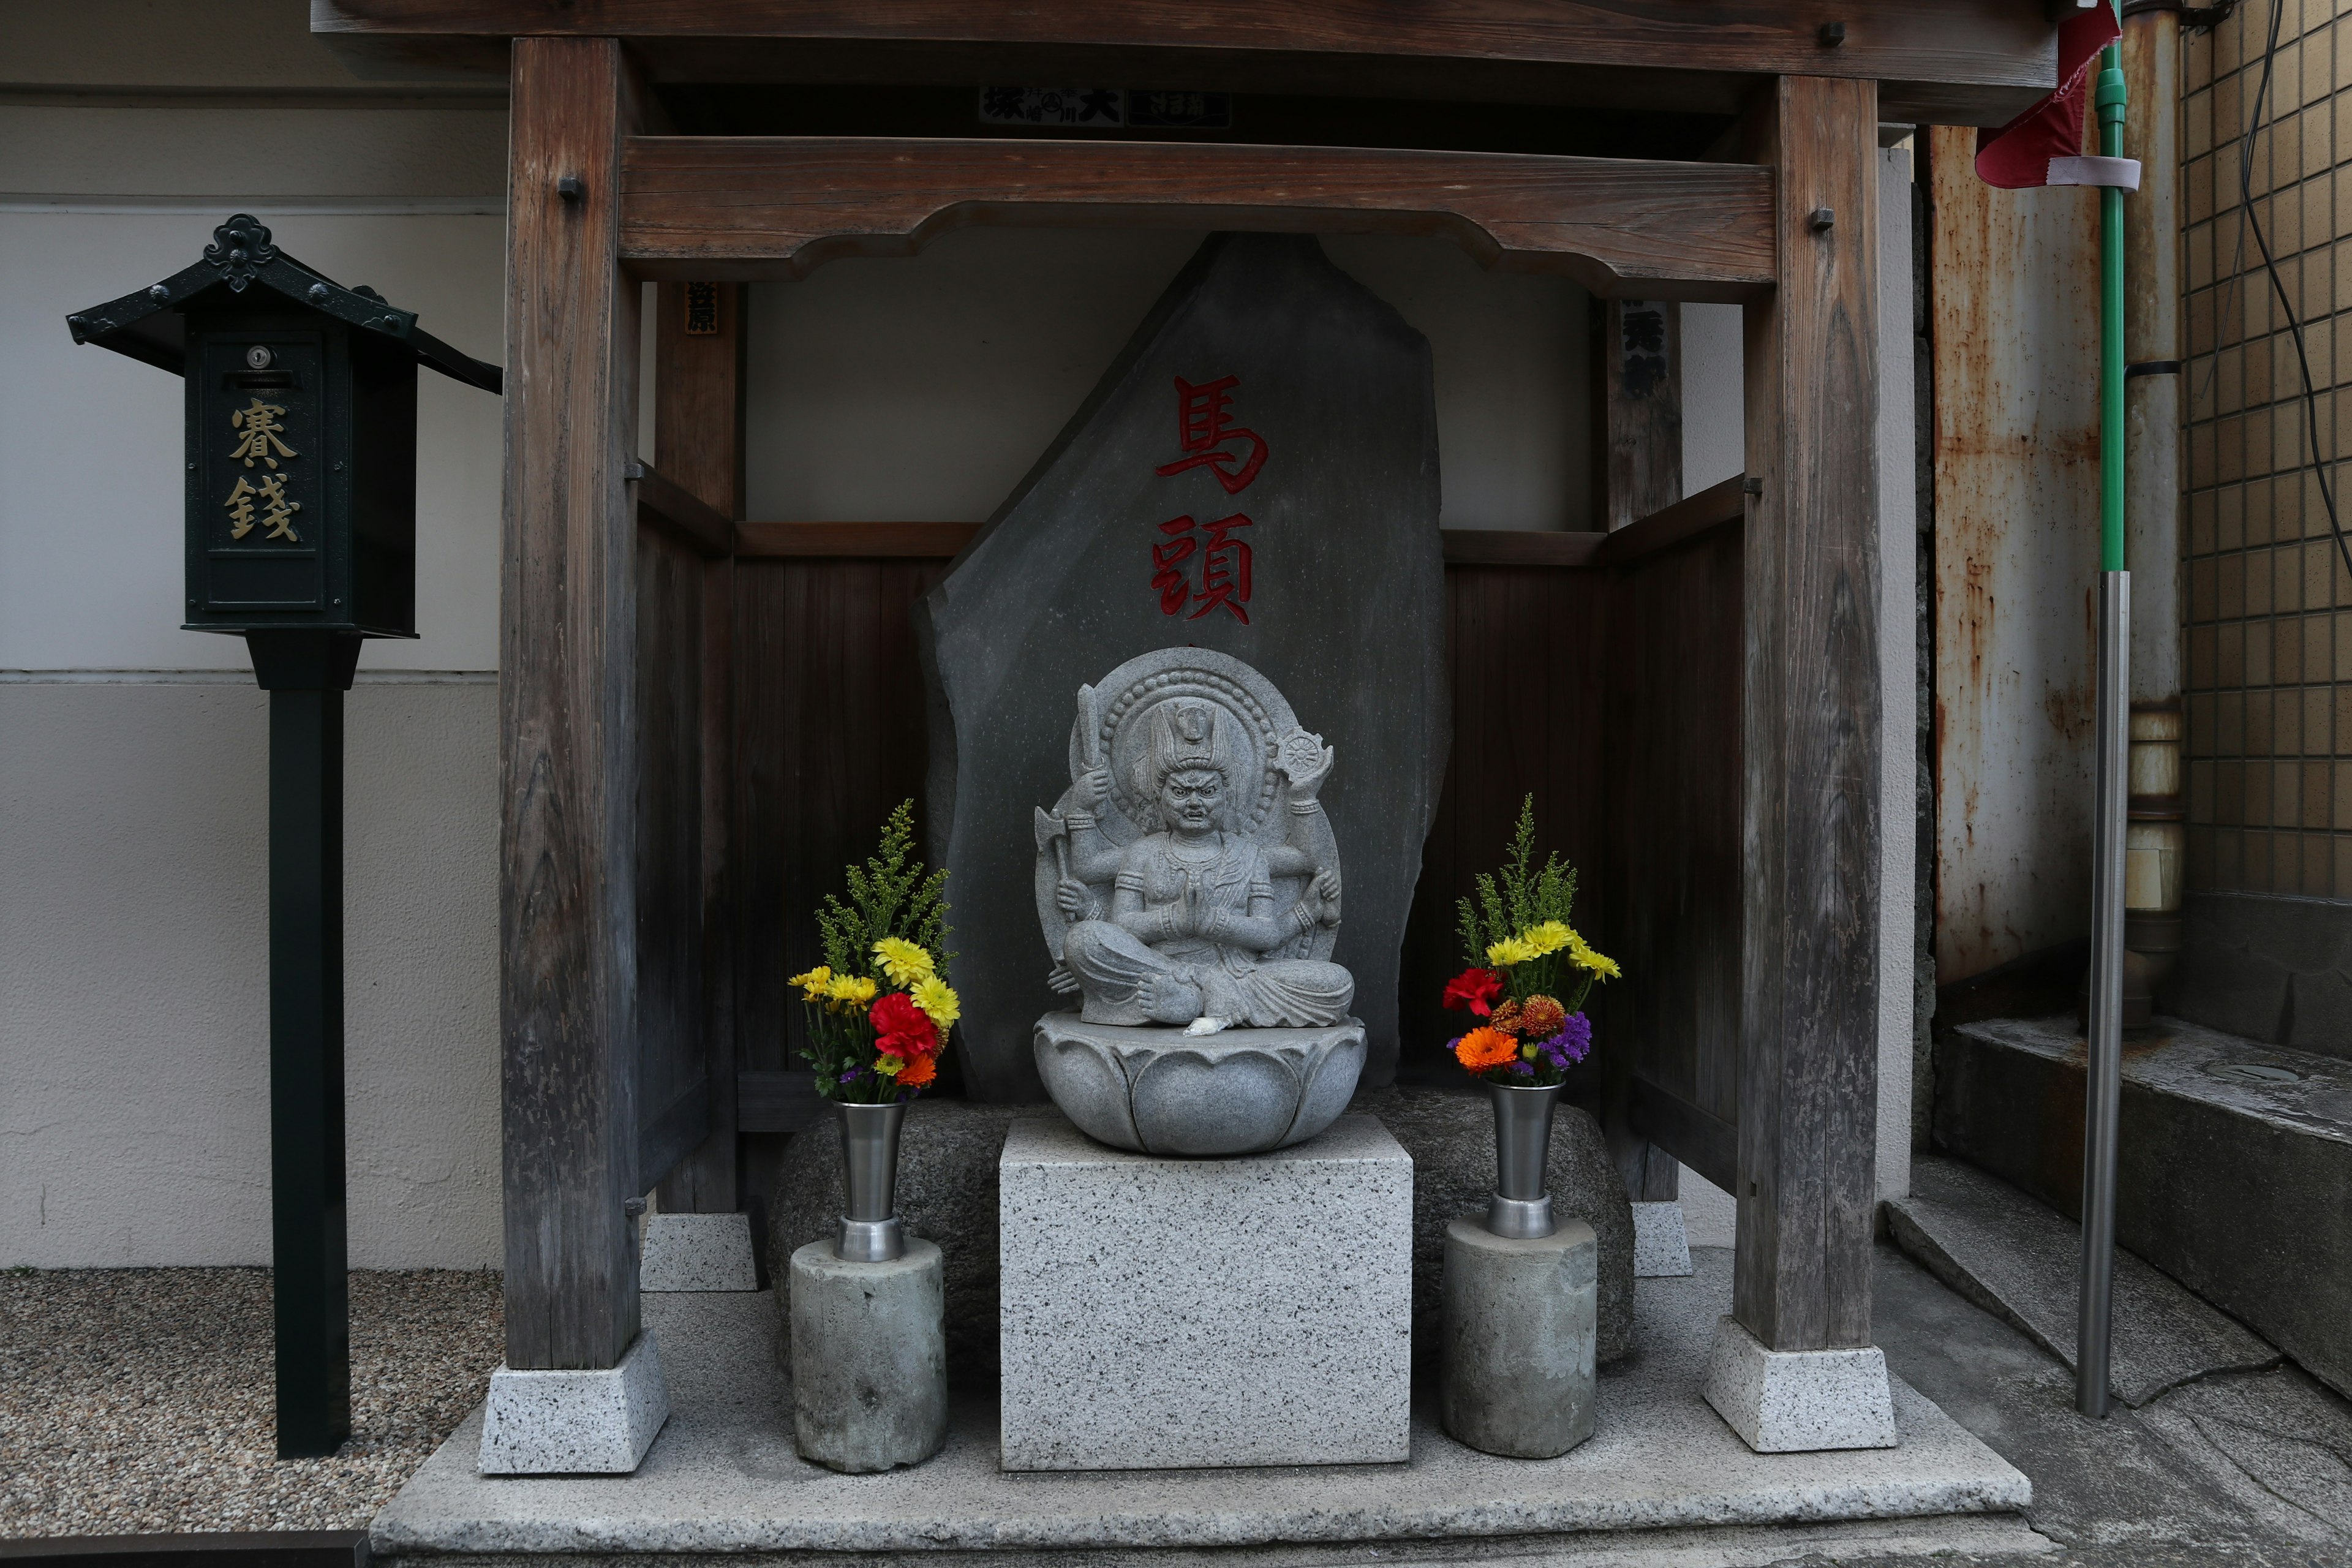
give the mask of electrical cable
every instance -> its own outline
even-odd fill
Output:
[[[2326,460],[2321,455],[2317,403],[2302,324],[2289,299],[2254,205],[2251,187],[2255,140],[2262,128],[2264,105],[2270,91],[2283,17],[2284,0],[2273,0],[2270,24],[2252,114],[2242,142],[2240,157],[2242,205],[2245,223],[2253,234],[2271,288],[2285,317],[2297,358],[2312,463],[2331,531],[2348,574],[2352,574],[2352,548],[2340,523]]]

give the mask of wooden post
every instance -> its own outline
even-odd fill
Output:
[[[1736,1318],[1769,1349],[1790,1352],[1869,1344],[1877,1046],[1878,792],[1881,718],[1878,647],[1875,84],[1866,81],[1782,77],[1755,114],[1754,155],[1777,166],[1778,289],[1745,310],[1747,469],[1753,491],[1746,536],[1741,830],[1745,895],[1741,974]]]
[[[703,567],[698,777],[700,782],[702,1019],[711,1128],[703,1144],[661,1180],[657,1197],[665,1212],[729,1213],[740,1209],[736,1080],[740,1058],[734,1036],[733,921],[728,877],[732,768],[731,654],[734,584],[733,561],[709,559]],[[655,467],[663,476],[731,521],[744,518],[745,287],[739,284],[667,284],[658,287],[655,367]]]
[[[1671,301],[1611,300],[1601,310],[1602,384],[1604,399],[1606,512],[1597,526],[1611,531],[1662,510],[1682,498],[1682,417],[1680,397],[1679,304]]]
[[[638,1332],[633,1230],[623,1205],[639,1194],[635,1160],[635,897],[633,845],[636,527],[622,473],[635,426],[637,290],[617,262],[619,143],[635,124],[637,90],[614,39],[521,37],[512,49],[505,493],[501,606],[501,974],[507,1362],[515,1370],[614,1367]]]

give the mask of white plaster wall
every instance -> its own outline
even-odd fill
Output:
[[[756,287],[750,311],[749,509],[761,520],[981,521],[992,514],[1063,426],[1202,237],[1200,234],[970,228],[945,233],[914,258],[835,261],[803,280]],[[1446,526],[1580,530],[1590,525],[1588,295],[1562,279],[1486,271],[1449,240],[1330,236],[1323,243],[1334,261],[1397,308],[1433,344]]]
[[[0,1266],[263,1264],[268,1260],[266,697],[245,676],[0,683]],[[467,682],[362,680],[347,700],[346,1018],[349,1218],[352,1257],[358,1267],[495,1266],[499,1257],[496,957],[495,686],[487,676]]]
[[[1913,154],[1907,145],[1880,151],[1878,172],[1880,300],[1878,428],[1881,583],[1880,625],[1883,722],[1879,812],[1881,825],[1880,961],[1876,1179],[1882,1197],[1907,1195],[1910,1180],[1916,906],[1916,657],[1917,595],[1912,240],[1910,202]]]

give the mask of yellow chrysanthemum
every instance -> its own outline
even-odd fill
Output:
[[[1510,937],[1490,945],[1486,950],[1486,957],[1491,967],[1506,969],[1528,962],[1539,955],[1538,950],[1523,937]]]
[[[904,1065],[903,1058],[886,1053],[880,1053],[874,1064],[874,1070],[882,1076],[896,1078]]]
[[[923,947],[900,938],[885,937],[874,943],[874,952],[880,961],[886,974],[894,984],[904,987],[936,974],[934,959]]]
[[[878,987],[870,976],[834,976],[827,984],[826,994],[831,1004],[843,1010],[870,1003],[877,993]]]
[[[1555,920],[1541,922],[1522,934],[1522,939],[1532,946],[1537,956],[1544,956],[1569,946],[1576,940],[1575,934],[1564,922]]]
[[[803,988],[805,1001],[814,1003],[824,999],[827,994],[834,977],[829,966],[820,965],[805,973],[790,977],[789,984]]]
[[[945,982],[934,976],[926,976],[913,983],[909,993],[915,1003],[943,1034],[960,1018],[960,999],[957,993]]]
[[[1569,946],[1571,962],[1580,967],[1603,979],[1622,977],[1622,971],[1615,962],[1590,947],[1580,936],[1570,931]]]

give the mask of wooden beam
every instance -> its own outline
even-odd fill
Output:
[[[1448,528],[1441,531],[1444,558],[1446,564],[1574,568],[1591,566],[1607,536],[1597,532],[1569,531],[1507,530],[1475,530]]]
[[[635,1173],[635,902],[633,817],[636,529],[622,471],[635,421],[638,294],[617,263],[619,153],[633,95],[620,46],[607,39],[527,38],[514,45],[510,171],[505,479],[500,622],[501,993],[506,1357],[514,1369],[613,1367],[639,1331],[635,1257],[625,1202],[641,1192]]]
[[[840,256],[909,256],[935,231],[972,223],[1447,234],[1489,267],[1565,274],[1597,294],[1737,301],[1771,285],[1771,174],[1759,166],[1356,148],[945,139],[631,137],[625,153],[622,253],[641,274],[667,278],[798,277]]]
[[[1781,281],[1772,298],[1748,306],[1745,321],[1747,473],[1759,481],[1745,534],[1740,810],[1743,882],[1735,1316],[1769,1349],[1805,1350],[1869,1344],[1877,1052],[1880,700],[1878,635],[1876,97],[1871,84],[1791,77],[1759,106],[1755,131],[1781,172],[1776,195]]]
[[[703,556],[719,559],[733,553],[734,524],[731,519],[651,466],[635,459],[625,464],[625,477],[634,487],[639,519]]]
[[[1613,300],[1600,303],[1604,445],[1605,511],[1600,521],[1605,530],[1616,530],[1670,505],[1682,495],[1682,448],[1680,310],[1676,302],[1663,300]]]
[[[736,525],[736,554],[743,558],[882,558],[952,559],[970,541],[982,525],[965,522],[902,522],[761,521]]]
[[[1654,555],[1723,525],[1741,521],[1746,511],[1746,476],[1738,475],[1685,497],[1602,537],[1593,554],[1596,565],[1624,566]]]
[[[1630,1119],[1633,1131],[1715,1184],[1727,1187],[1737,1181],[1738,1129],[1636,1073],[1632,1079]],[[1644,1185],[1650,1192],[1634,1195],[1673,1198],[1670,1173],[1654,1173],[1644,1169]]]
[[[663,1212],[731,1213],[743,1205],[736,1076],[742,1052],[737,1031],[731,835],[733,763],[734,519],[741,515],[745,490],[746,335],[744,329],[745,288],[729,284],[664,284],[656,291],[655,393],[656,458],[660,472],[699,513],[707,560],[702,573],[698,742],[699,883],[698,959],[699,1029],[708,1093],[707,1134],[700,1145],[661,1179],[656,1194]],[[642,479],[638,489],[641,509],[648,497]]]
[[[1889,113],[1955,122],[2000,124],[2055,85],[2055,19],[2036,0],[1459,0],[1442,5],[1342,6],[1328,0],[1069,0],[1052,5],[1008,6],[987,0],[907,0],[883,6],[836,0],[610,0],[557,6],[544,0],[311,0],[312,27],[336,47],[373,64],[495,71],[509,37],[570,33],[627,37],[655,79],[667,81],[1083,82],[1107,85],[1543,103],[1574,101],[1727,113],[1754,77],[1799,72],[1884,81]],[[1844,29],[1835,44],[1822,31],[1832,23]]]

